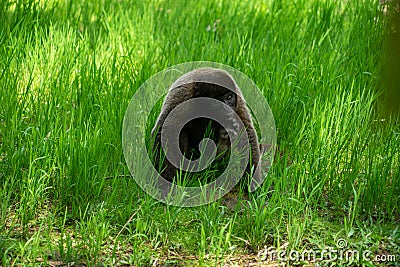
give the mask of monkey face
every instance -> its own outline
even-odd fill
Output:
[[[194,97],[207,97],[216,99],[224,103],[230,107],[231,109],[236,110],[237,102],[237,96],[235,92],[235,88],[233,83],[229,88],[214,84],[199,82],[200,83],[195,83],[194,88]]]
[[[231,88],[227,88],[223,86],[214,84],[200,82],[194,84],[194,98],[199,97],[203,97],[212,98],[217,100],[225,104],[224,109],[224,118],[225,125],[230,125],[228,129],[223,129],[216,123],[212,123],[214,132],[218,135],[218,140],[224,140],[226,136],[227,131],[236,131],[239,129],[235,129],[236,124],[233,118],[233,112],[236,112],[237,103],[238,97],[235,91],[235,84],[227,84],[225,81],[226,86],[231,86]],[[215,102],[212,102],[206,106],[192,107],[194,111],[194,109],[206,109],[214,111],[216,113],[218,108],[211,103]],[[205,121],[201,124],[196,122],[197,126],[201,125],[204,127],[195,127],[195,129],[203,134],[208,120],[199,120],[201,121]]]
[[[232,92],[227,92],[229,93],[224,94],[221,100],[223,102],[229,106],[233,109],[237,108],[236,107],[237,102],[237,98],[236,94]]]

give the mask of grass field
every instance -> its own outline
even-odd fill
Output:
[[[3,266],[184,266],[252,265],[267,266],[280,263],[294,265],[320,264],[324,266],[394,266],[400,262],[400,129],[398,121],[385,111],[384,50],[389,15],[384,15],[378,1],[280,0],[250,1],[195,1],[47,0],[1,0],[0,6],[0,261]],[[263,186],[249,196],[248,203],[226,208],[220,201],[196,208],[180,208],[159,203],[141,190],[130,176],[122,151],[121,136],[123,118],[130,99],[143,82],[159,71],[179,63],[199,60],[220,62],[242,71],[256,83],[269,103],[275,118],[279,148],[275,162]],[[367,258],[332,257],[321,251],[327,248],[348,252],[371,252]],[[309,250],[318,251],[316,261],[295,256]],[[286,259],[266,254],[273,249],[286,253]]]

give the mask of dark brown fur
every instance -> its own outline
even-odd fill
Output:
[[[169,90],[166,96],[162,106],[161,112],[152,131],[152,135],[155,141],[153,148],[153,152],[155,152],[155,166],[158,170],[162,169],[162,176],[172,182],[176,174],[177,168],[171,164],[165,159],[162,167],[160,164],[161,128],[169,113],[178,105],[190,99],[198,97],[208,97],[220,100],[220,96],[230,90],[225,88],[229,88],[236,94],[236,100],[232,107],[236,112],[246,129],[251,151],[251,161],[254,168],[254,177],[258,182],[261,178],[261,173],[260,168],[257,168],[260,160],[260,150],[256,132],[253,125],[251,115],[247,107],[242,94],[232,77],[226,72],[222,70],[210,68],[200,68],[185,74],[175,81]],[[182,129],[180,136],[179,143],[181,151],[185,154],[189,153],[190,148],[203,138],[205,130],[209,120],[204,118],[191,121]],[[229,138],[225,129],[214,125],[214,129],[217,134],[217,153],[221,153],[224,150],[230,147]],[[246,172],[250,174],[250,163],[247,168]],[[221,86],[215,85],[217,81]]]

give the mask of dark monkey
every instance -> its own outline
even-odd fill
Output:
[[[175,81],[170,88],[163,103],[160,114],[152,131],[152,135],[154,139],[153,151],[155,155],[154,163],[157,170],[162,170],[161,175],[171,183],[177,172],[177,168],[170,163],[167,159],[164,159],[161,167],[160,164],[161,130],[166,119],[170,112],[178,105],[190,99],[201,97],[213,98],[228,105],[231,109],[227,110],[225,116],[230,123],[231,128],[225,129],[218,123],[208,118],[201,117],[193,119],[184,125],[179,135],[179,147],[185,158],[194,159],[199,156],[199,143],[203,139],[207,129],[211,129],[214,134],[213,140],[217,145],[216,159],[225,157],[231,146],[229,138],[228,132],[232,131],[233,134],[237,134],[239,124],[233,119],[232,112],[236,112],[245,127],[250,146],[251,156],[247,168],[246,173],[250,173],[250,169],[254,167],[253,178],[259,181],[261,178],[261,171],[258,167],[260,159],[260,150],[256,132],[253,125],[251,115],[247,107],[242,94],[239,88],[232,77],[225,71],[219,69],[207,68],[199,68],[185,74]],[[212,109],[212,105],[200,108],[207,109]]]

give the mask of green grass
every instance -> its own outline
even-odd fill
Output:
[[[383,64],[387,19],[377,1],[282,0],[246,1],[143,1],[94,0],[66,1],[1,0],[0,5],[0,200],[0,261],[3,266],[52,266],[69,263],[92,266],[129,264],[139,266],[157,264],[167,266],[242,264],[258,261],[256,255],[265,247],[300,251],[333,247],[341,237],[348,242],[347,248],[361,251],[370,250],[374,255],[395,255],[400,260],[400,161],[400,130],[398,120],[384,112]],[[263,187],[228,209],[221,201],[197,208],[182,208],[163,205],[142,192],[130,176],[123,156],[121,134],[125,110],[136,89],[155,73],[175,64],[197,60],[216,61],[238,69],[247,75],[258,85],[274,113],[279,147],[275,163]],[[376,261],[324,260],[318,262],[324,265],[378,265]],[[393,260],[380,265],[397,264]]]

